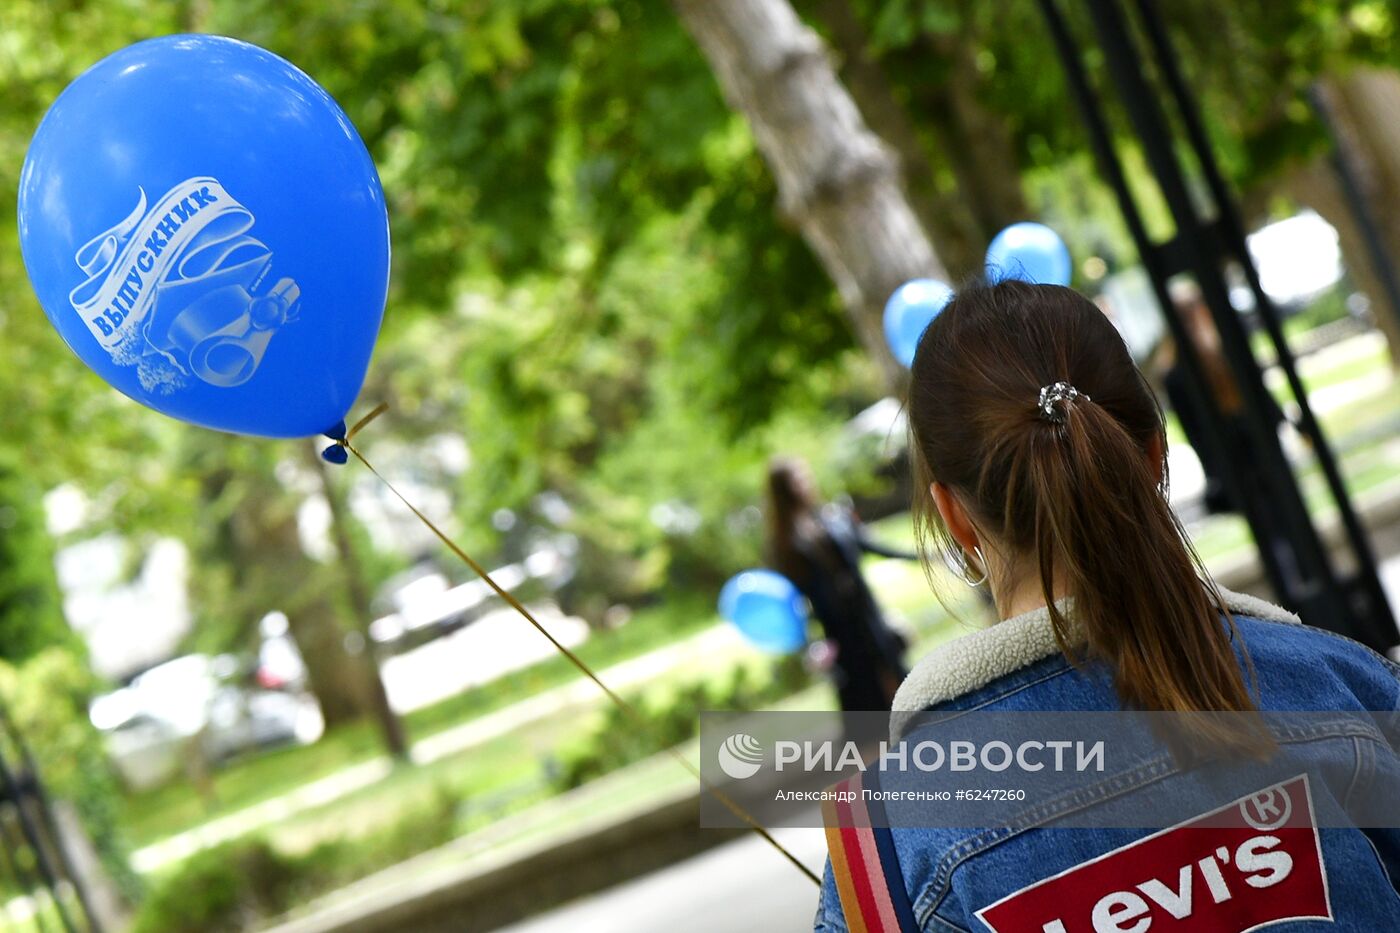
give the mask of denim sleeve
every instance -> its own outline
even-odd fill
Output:
[[[1390,747],[1375,754],[1372,779],[1377,785],[1390,789],[1400,786],[1400,667],[1388,658],[1382,657],[1385,667],[1392,679],[1390,686],[1394,700],[1390,705],[1389,715],[1381,719],[1381,725]],[[1386,827],[1363,829],[1392,886],[1400,895],[1400,829]]]
[[[828,859],[823,876],[818,908],[814,921],[814,933],[849,933],[836,887],[829,859]]]

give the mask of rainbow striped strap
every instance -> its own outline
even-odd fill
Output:
[[[889,828],[885,826],[883,809],[878,799],[866,799],[864,789],[878,790],[878,781],[875,771],[837,783],[831,787],[822,804],[823,817],[832,871],[848,929],[853,933],[914,933],[918,931]]]

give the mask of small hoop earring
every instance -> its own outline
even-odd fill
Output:
[[[972,588],[979,587],[988,580],[987,563],[979,545],[974,545],[973,549],[981,569],[981,576],[975,579],[971,578],[969,574],[969,562],[966,552],[960,548],[959,552],[960,558],[956,564],[950,556],[945,551],[945,562],[954,573],[959,576],[966,585]]]

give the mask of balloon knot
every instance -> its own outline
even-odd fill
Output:
[[[322,451],[322,457],[329,462],[340,464],[347,463],[350,442],[361,429],[388,410],[389,406],[387,402],[382,402],[348,429],[343,419],[323,433],[337,442]]]

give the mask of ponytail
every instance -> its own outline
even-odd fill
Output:
[[[1165,498],[1166,448],[1161,411],[1115,330],[1096,306],[1069,289],[1008,281],[959,293],[925,332],[913,367],[909,408],[916,483],[922,485],[916,522],[925,538],[930,530],[947,540],[924,491],[933,479],[958,492],[975,523],[1022,565],[1037,574],[1058,643],[1069,660],[1100,659],[1111,668],[1116,691],[1124,707],[1189,715],[1173,724],[1173,749],[1227,746],[1260,755],[1273,746],[1255,720],[1197,714],[1255,712],[1256,706],[1233,647],[1236,626]],[[1057,593],[1071,597],[1064,610],[1054,601]],[[1054,388],[1049,404],[1040,387]]]
[[[1080,644],[1089,656],[1105,660],[1113,672],[1115,690],[1125,705],[1138,709],[1188,714],[1255,711],[1255,704],[1232,649],[1235,624],[1169,505],[1148,449],[1138,444],[1112,415],[1089,400],[1066,405],[1064,422],[1037,424],[1025,449],[1024,475],[1034,507],[1033,535],[1038,574],[1058,643],[1071,659]],[[1257,730],[1241,730],[1235,717],[1190,716],[1182,724],[1206,745],[1258,748]],[[1072,601],[1072,623],[1052,599],[1059,580]]]

